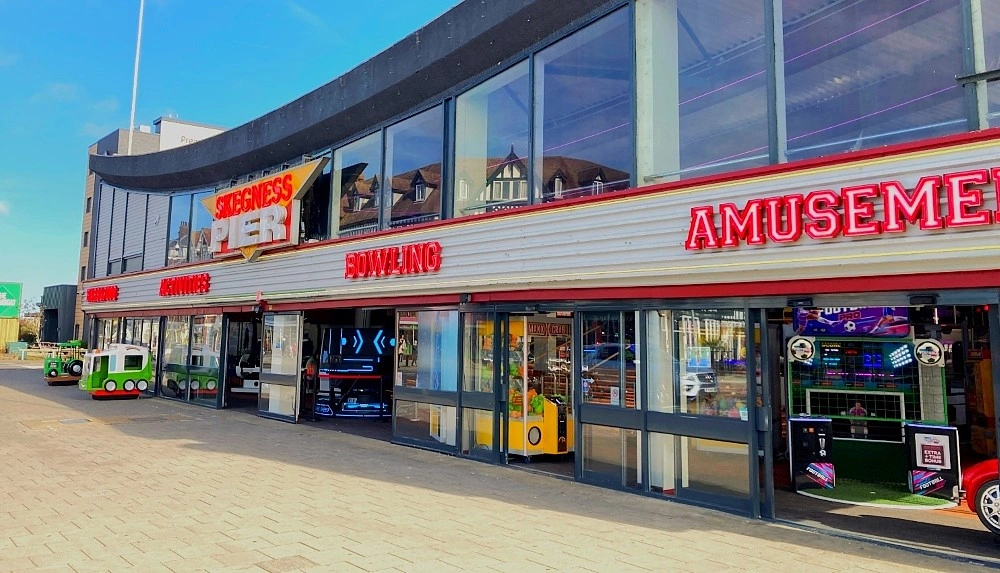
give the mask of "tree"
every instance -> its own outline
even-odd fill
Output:
[[[22,302],[21,315],[19,322],[19,332],[18,339],[29,344],[35,344],[39,338],[40,330],[40,319],[41,315],[38,303],[33,299],[26,299]]]

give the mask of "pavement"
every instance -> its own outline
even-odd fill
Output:
[[[122,401],[95,401],[74,387],[45,386],[38,365],[0,363],[0,571],[268,572],[503,572],[566,571],[599,572],[658,571],[699,572],[816,570],[850,572],[985,571],[977,565],[761,521],[392,444],[313,425],[292,425],[233,410],[217,411],[156,398]]]

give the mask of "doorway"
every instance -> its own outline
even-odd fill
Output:
[[[967,499],[976,497],[979,483],[972,478],[985,465],[996,475],[994,376],[991,357],[995,336],[996,309],[984,304],[869,307],[805,307],[767,310],[758,339],[759,347],[767,350],[762,362],[771,409],[774,500],[775,517],[812,527],[849,532],[904,545],[995,559],[995,540]]]

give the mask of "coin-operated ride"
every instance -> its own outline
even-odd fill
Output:
[[[60,343],[55,347],[48,350],[44,359],[43,372],[45,382],[50,386],[72,384],[78,383],[83,371],[83,358],[85,349],[81,340],[71,340],[67,342]]]
[[[136,398],[150,387],[152,380],[152,363],[149,349],[142,346],[118,343],[109,345],[106,350],[95,350],[84,355],[82,375],[78,384],[79,389],[89,392],[94,399],[122,398]]]

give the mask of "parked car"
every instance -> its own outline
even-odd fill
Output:
[[[987,529],[996,535],[1000,535],[1000,466],[997,459],[990,459],[973,464],[963,469],[963,482],[962,486],[966,496],[966,502],[970,510],[974,511]]]
[[[713,395],[718,393],[719,388],[716,374],[713,370],[706,368],[688,368],[686,373],[681,376],[682,390],[686,398],[694,399],[703,394]]]

